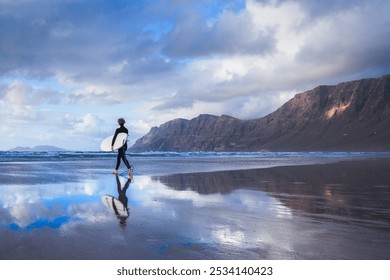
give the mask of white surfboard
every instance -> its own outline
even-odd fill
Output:
[[[126,143],[127,139],[127,134],[125,133],[119,133],[116,138],[114,145],[114,150],[116,150],[120,148]],[[113,135],[106,138],[102,141],[100,146],[101,150],[106,151],[111,151],[111,146],[114,135]]]
[[[118,216],[120,217],[127,218],[129,215],[128,209],[123,205],[123,203],[116,198],[110,195],[105,195],[102,197],[102,201],[105,206]]]

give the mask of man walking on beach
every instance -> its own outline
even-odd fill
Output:
[[[123,161],[126,166],[128,170],[128,175],[131,176],[132,174],[132,169],[126,157],[127,144],[127,140],[124,145],[120,148],[118,150],[117,160],[116,167],[113,171],[113,174],[118,174],[118,169],[120,165],[121,160]],[[119,118],[118,120],[118,124],[120,127],[116,129],[111,145],[111,150],[114,150],[114,144],[117,137],[119,133],[124,133],[128,134],[128,129],[124,126],[125,122],[124,118]]]

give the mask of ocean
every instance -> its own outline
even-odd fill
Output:
[[[116,163],[116,152],[0,152],[0,259],[253,259],[390,259],[390,153],[261,153],[131,153],[127,156],[134,169],[133,177],[129,178],[122,163],[119,176],[110,174]]]
[[[385,157],[390,157],[390,153],[382,152],[146,152],[144,153],[127,153],[127,157],[133,164],[136,169],[137,174],[147,174],[151,175],[190,172],[202,172],[224,170],[231,170],[276,167],[274,166],[294,165],[317,164],[348,160]],[[44,152],[22,152],[0,151],[0,163],[4,163],[3,166],[8,165],[5,163],[52,162],[66,163],[73,162],[84,163],[88,166],[104,170],[111,167],[116,160],[116,152],[84,151],[66,151]]]

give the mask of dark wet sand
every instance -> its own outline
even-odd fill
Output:
[[[263,191],[278,199],[287,207],[303,215],[311,215],[320,219],[327,219],[351,224],[355,223],[390,230],[390,159],[376,159],[374,160],[362,160],[303,166],[288,166],[249,170],[211,172],[187,174],[176,174],[152,178],[160,181],[170,187],[177,190],[186,190],[190,189],[201,194],[209,195],[215,193],[220,193],[224,194],[232,192],[237,189],[246,189]]]
[[[0,186],[3,206],[0,210],[0,259],[386,259],[390,259],[390,158],[382,158],[303,166],[291,166],[244,170],[208,172],[155,176],[135,175],[126,194],[130,216],[123,223],[100,202],[103,194],[118,196],[116,179],[100,166],[91,166],[90,162],[72,164],[52,163],[48,165],[43,163],[0,166]],[[26,176],[18,176],[7,174],[10,169],[13,173]],[[77,167],[81,174],[72,175]],[[121,178],[122,189],[127,179]]]

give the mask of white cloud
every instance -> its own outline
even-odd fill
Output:
[[[260,3],[256,1],[248,1],[246,11],[239,14],[248,18],[245,22],[251,23],[252,28],[260,31],[270,27],[274,32],[276,48],[272,53],[260,54],[209,57],[188,64],[188,76],[194,77],[194,82],[189,84],[172,98],[165,100],[163,104],[154,108],[168,110],[184,106],[192,111],[194,101],[216,102],[228,105],[232,99],[242,98],[236,105],[237,117],[256,116],[245,111],[249,102],[256,100],[265,105],[258,108],[257,118],[275,109],[289,99],[293,94],[285,94],[287,91],[291,93],[307,90],[320,84],[341,82],[350,78],[363,78],[373,65],[389,64],[390,55],[388,48],[390,39],[384,39],[389,21],[385,15],[390,9],[389,4],[380,1],[365,3],[363,1],[356,6],[346,5],[347,9],[334,10],[333,13],[314,18],[301,2],[289,1]],[[245,32],[245,25],[237,28]],[[384,67],[381,73],[387,73]],[[227,109],[225,113],[230,113]]]
[[[191,1],[123,2],[114,5],[112,1],[41,1],[3,1],[0,13],[2,40],[0,44],[0,107],[3,124],[28,123],[42,130],[52,116],[57,123],[66,114],[80,120],[74,123],[63,122],[58,129],[72,131],[69,136],[82,135],[88,121],[85,117],[89,112],[101,120],[112,119],[128,114],[128,124],[133,124],[134,136],[143,133],[148,128],[174,118],[191,118],[203,113],[232,115],[239,118],[252,118],[264,116],[288,100],[294,93],[310,89],[321,84],[331,84],[352,79],[380,76],[390,72],[389,1],[376,0],[344,1],[296,1],[292,0],[262,1],[248,0],[236,10],[231,1]],[[53,87],[48,80],[55,82]]]
[[[29,105],[52,104],[56,104],[60,103],[62,97],[62,93],[56,91],[49,88],[35,88],[28,83],[22,80],[18,79],[13,81],[8,84],[4,84],[0,89],[0,98],[2,95],[2,100],[7,103],[13,105]]]
[[[138,120],[127,124],[126,126],[128,127],[130,135],[133,131],[137,132],[137,134],[139,134],[143,135],[147,133],[151,128],[150,124],[146,122],[143,120]],[[130,136],[131,138],[131,135]]]
[[[71,133],[75,135],[84,135],[101,137],[102,136],[102,132],[101,128],[104,121],[97,116],[93,114],[89,113],[87,113],[80,119],[76,120],[72,127]]]
[[[198,14],[191,14],[183,19],[167,37],[167,42],[163,52],[172,57],[199,57],[219,55],[252,54],[263,54],[272,52],[274,48],[274,33],[272,28],[265,27],[260,29],[255,27],[253,23],[252,18],[247,15],[246,11],[236,13],[229,11],[225,11],[219,16],[218,20],[211,23],[207,21]]]

